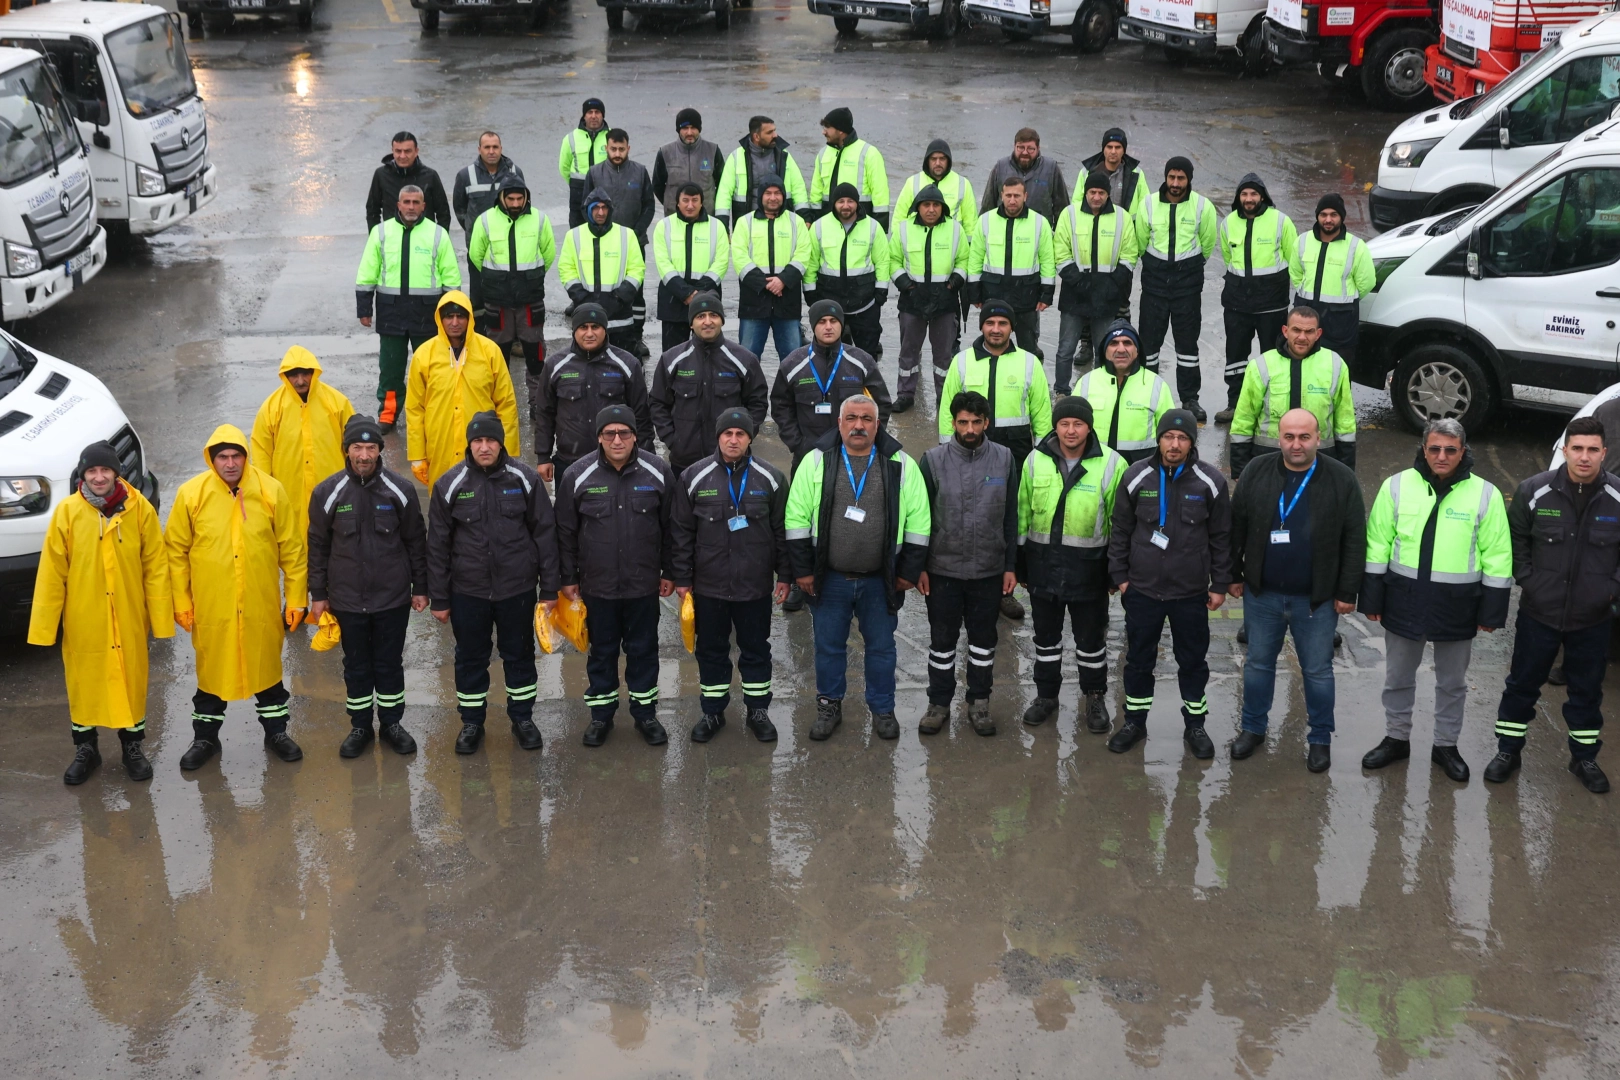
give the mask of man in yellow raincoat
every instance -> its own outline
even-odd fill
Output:
[[[275,477],[285,489],[293,507],[300,537],[308,530],[308,498],[317,484],[345,467],[342,445],[343,428],[356,411],[346,396],[323,381],[320,361],[303,346],[294,345],[283,356],[279,371],[282,385],[262,403],[252,429],[251,459],[255,466]]]
[[[198,689],[193,699],[194,741],[181,757],[182,770],[198,769],[218,752],[226,702],[254,696],[266,746],[284,761],[299,761],[303,752],[286,732],[289,694],[282,682],[281,656],[284,633],[300,625],[307,605],[305,546],[287,490],[272,475],[247,463],[247,439],[238,428],[228,424],[217,427],[205,445],[206,470],[186,482],[177,491],[165,532],[175,622],[193,635]]]
[[[62,649],[75,754],[63,777],[66,785],[82,784],[100,764],[98,726],[118,730],[126,773],[132,781],[151,779],[152,767],[143,754],[148,675],[147,636],[173,637],[169,575],[157,514],[150,502],[120,478],[120,463],[114,447],[103,441],[85,447],[76,470],[82,478],[79,488],[56,506],[47,530],[36,579],[28,637],[29,643],[48,647],[56,642],[59,622],[63,628]]]
[[[414,477],[429,488],[446,472],[463,461],[466,449],[466,428],[478,411],[495,411],[505,427],[505,450],[513,459],[521,456],[516,397],[503,348],[471,329],[471,302],[463,292],[452,290],[440,299],[434,314],[439,333],[417,349],[412,357],[406,399],[407,454]]]

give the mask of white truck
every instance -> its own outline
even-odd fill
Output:
[[[1389,389],[1397,414],[1416,430],[1429,420],[1452,416],[1473,431],[1506,406],[1570,413],[1620,377],[1620,121],[1606,121],[1557,148],[1476,208],[1421,220],[1374,238],[1368,245],[1378,277],[1376,290],[1362,300],[1360,344],[1350,371],[1356,383]]]
[[[1179,64],[1194,56],[1212,57],[1220,53],[1237,52],[1247,69],[1256,72],[1264,70],[1271,63],[1264,39],[1264,22],[1268,6],[1266,0],[1129,0],[1128,9],[1119,26],[1120,37],[1162,47],[1167,60]]]
[[[37,52],[0,46],[0,241],[3,245],[3,274],[0,278],[0,319],[8,321],[29,317],[49,308],[99,273],[106,261],[106,234],[98,225],[87,152],[50,68]]]
[[[138,235],[155,234],[185,221],[216,196],[218,172],[209,161],[207,122],[177,16],[145,3],[109,3],[92,0],[57,0],[0,17],[0,44],[32,49],[45,54],[54,65],[82,136],[88,143],[99,220],[112,230]]]
[[[963,21],[970,26],[1000,28],[1007,37],[1020,40],[1047,33],[1068,35],[1081,53],[1099,53],[1116,37],[1123,12],[1119,0],[961,0]]]
[[[52,509],[76,490],[75,471],[81,450],[91,442],[106,439],[119,454],[125,479],[157,505],[160,495],[157,481],[147,468],[142,444],[114,397],[100,381],[86,371],[51,356],[31,350],[15,338],[0,331],[0,637],[16,637],[26,632],[36,571]]]

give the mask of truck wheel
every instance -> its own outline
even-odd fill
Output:
[[[836,32],[840,35],[845,36],[853,35],[856,31],[859,20],[857,17],[834,17],[833,20]]]
[[[1432,93],[1425,80],[1426,48],[1435,42],[1434,34],[1415,28],[1387,31],[1378,36],[1369,47],[1360,72],[1362,88],[1369,102],[1381,110],[1409,112],[1422,108],[1432,99]]]
[[[729,0],[716,0],[714,12],[716,17],[714,23],[716,31],[723,32],[730,26],[731,7]]]
[[[608,28],[612,31],[618,32],[623,30],[624,22],[624,9],[620,7],[609,7],[604,9]]]
[[[1391,395],[1397,414],[1412,430],[1420,432],[1429,421],[1444,418],[1458,419],[1470,433],[1478,431],[1489,418],[1495,406],[1492,386],[1480,366],[1471,354],[1457,346],[1436,342],[1418,345],[1396,367],[1391,385]]]
[[[946,40],[954,38],[961,29],[961,0],[943,0],[941,14],[930,20],[927,29],[927,36],[937,40]]]
[[[203,20],[200,12],[194,10],[186,12],[186,21],[188,33],[192,38],[199,38],[203,37],[204,27]]]
[[[1240,40],[1240,49],[1244,73],[1252,77],[1261,77],[1271,68],[1271,59],[1265,45],[1262,19],[1257,21]]]
[[[1092,54],[1100,52],[1117,36],[1117,12],[1110,0],[1085,0],[1076,15],[1071,30],[1072,41],[1079,53]]]
[[[418,10],[420,26],[424,30],[432,31],[438,28],[440,20],[440,13],[437,8],[425,7]]]

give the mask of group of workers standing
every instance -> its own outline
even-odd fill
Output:
[[[1101,360],[1075,388],[1051,386],[1022,306],[1047,273],[995,273],[980,246],[1041,251],[1055,230],[1029,218],[1027,195],[1067,203],[1060,171],[1014,153],[961,274],[959,217],[943,264],[931,234],[891,278],[906,295],[945,279],[914,311],[914,341],[954,337],[963,297],[975,304],[980,335],[936,369],[939,444],[913,458],[887,428],[892,402],[842,257],[824,262],[800,249],[829,228],[848,237],[889,206],[881,160],[835,109],[807,196],[781,140],[747,141],[724,163],[687,137],[702,125],[691,109],[651,177],[680,179],[672,218],[692,227],[658,242],[689,261],[660,281],[666,347],[649,376],[619,331],[633,324],[634,298],[602,268],[639,261],[594,174],[599,101],[564,145],[562,168],[583,204],[558,258],[570,296],[568,348],[542,356],[543,277],[557,244],[493,135],[454,189],[483,303],[464,293],[447,237],[426,215],[445,195],[416,182],[372,194],[398,211],[371,231],[358,287],[362,317],[378,321],[385,383],[395,354],[408,358],[397,382],[379,387],[380,417],[359,416],[306,349],[291,348],[248,436],[227,423],[205,441],[204,470],[179,488],[165,529],[103,443],[85,448],[76,493],[56,507],[39,576],[29,640],[50,645],[62,624],[76,755],[64,779],[79,784],[98,766],[97,727],[118,728],[130,777],[142,779],[147,637],[187,630],[197,654],[192,740],[179,765],[196,770],[218,753],[226,701],[254,697],[269,750],[297,761],[280,661],[284,634],[330,615],[340,629],[351,730],[339,753],[357,757],[376,738],[405,755],[403,654],[410,612],[428,610],[454,632],[459,754],[476,752],[485,733],[491,651],[499,652],[514,742],[538,750],[535,608],[582,601],[588,633],[585,746],[606,742],[620,706],[620,653],[631,721],[649,745],[668,741],[657,714],[661,598],[692,599],[701,699],[691,738],[706,743],[725,726],[735,658],[748,732],[772,742],[772,606],[812,608],[817,702],[809,739],[827,740],[843,722],[849,629],[860,627],[872,733],[895,739],[896,626],[907,592],[923,595],[930,628],[925,736],[948,725],[964,628],[967,722],[980,735],[996,734],[989,707],[1003,606],[1021,582],[1032,600],[1035,696],[1022,721],[1036,727],[1057,715],[1068,619],[1086,727],[1125,754],[1146,736],[1160,635],[1170,623],[1187,750],[1207,760],[1209,611],[1242,596],[1248,649],[1236,760],[1265,742],[1278,654],[1290,634],[1304,675],[1310,770],[1329,768],[1337,618],[1358,608],[1386,630],[1385,739],[1362,759],[1372,769],[1409,757],[1416,666],[1432,641],[1437,675],[1433,763],[1458,782],[1470,774],[1457,750],[1472,637],[1504,626],[1512,581],[1525,591],[1488,780],[1512,776],[1542,684],[1563,649],[1572,770],[1591,791],[1608,790],[1597,763],[1604,651],[1620,574],[1620,479],[1604,472],[1604,425],[1589,417],[1569,424],[1565,465],[1523,482],[1509,514],[1497,489],[1474,473],[1462,426],[1444,419],[1427,426],[1413,467],[1385,480],[1368,517],[1354,472],[1355,428],[1345,359],[1328,345],[1334,311],[1298,301],[1273,320],[1275,343],[1233,378],[1231,464],[1236,487],[1196,450],[1199,415],[1146,366],[1151,347],[1118,309],[1128,297],[1132,243],[1169,283],[1219,241],[1250,266],[1227,289],[1251,308],[1276,299],[1255,282],[1268,249],[1291,280],[1302,245],[1252,177],[1218,233],[1179,158],[1152,200],[1126,169],[1123,133],[1110,132],[1082,205],[1057,207],[1073,272],[1107,298],[1070,315]],[[724,250],[708,199],[733,212],[750,187],[761,197],[736,222],[730,243],[745,294],[774,314],[742,318],[742,341],[726,336],[720,260],[689,274],[700,235]],[[945,168],[908,182],[892,244],[972,209],[971,186]],[[1117,727],[1105,706],[1110,596],[1122,603],[1127,642]],[[508,353],[522,345],[537,466],[524,462]],[[772,306],[821,275],[843,280],[808,305],[812,341],[798,344],[798,309],[779,318]],[[786,474],[753,453],[768,413],[793,459]],[[382,445],[401,419],[416,483],[382,466]],[[1144,293],[1143,319],[1177,324],[1181,300]],[[1358,277],[1355,243],[1331,271],[1322,240],[1314,276]],[[769,386],[757,356],[768,333],[788,348]],[[755,215],[796,196],[832,216]],[[1316,236],[1342,229],[1342,208],[1323,207]]]

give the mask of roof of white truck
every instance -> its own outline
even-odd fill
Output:
[[[144,3],[107,2],[103,0],[56,0],[16,10],[0,19],[0,36],[15,34],[28,29],[65,32],[89,25],[103,34],[166,12],[158,6]]]

